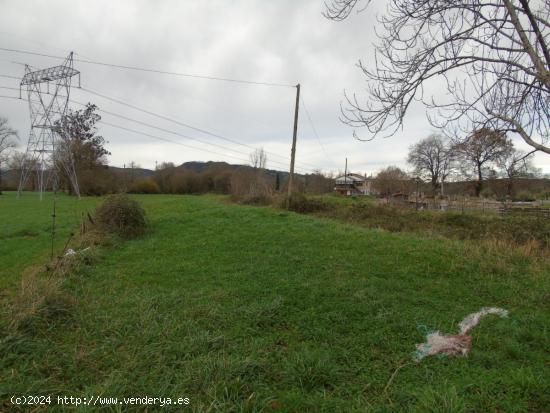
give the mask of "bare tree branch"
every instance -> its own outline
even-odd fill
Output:
[[[512,132],[538,151],[550,153],[550,53],[548,43],[550,36],[550,0],[387,0],[386,12],[379,18],[378,38],[373,63],[366,66],[360,59],[358,66],[367,79],[366,100],[356,94],[345,93],[341,113],[341,121],[355,128],[364,127],[371,133],[370,139],[382,134],[390,136],[403,126],[405,117],[412,102],[421,101],[427,109],[428,117],[434,126],[453,129],[455,134],[467,135],[480,128]],[[325,17],[338,21],[346,19],[355,8],[359,12],[370,4],[369,0],[334,0],[326,4]],[[438,99],[426,93],[425,87],[429,82],[440,82],[448,93]],[[354,131],[355,138],[360,135]]]

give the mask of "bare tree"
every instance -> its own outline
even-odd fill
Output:
[[[476,177],[475,195],[479,196],[483,188],[483,182],[485,178],[486,171],[502,157],[511,150],[512,144],[503,132],[499,132],[486,129],[480,129],[475,131],[463,142],[458,144],[454,147],[454,151],[463,168],[466,176],[471,175]]]
[[[265,169],[266,167],[267,159],[267,155],[263,148],[257,148],[255,151],[250,154],[250,162],[252,167],[256,169]]]
[[[18,136],[17,131],[10,127],[6,118],[0,118],[0,196],[2,193],[2,164],[7,160],[10,153],[12,149],[16,147],[17,143]]]
[[[353,127],[365,127],[374,135],[387,130],[391,136],[402,124],[412,100],[421,100],[428,109],[427,113],[432,124],[452,130],[454,134],[484,128],[515,133],[533,148],[550,154],[550,114],[548,102],[550,97],[550,54],[548,42],[550,34],[550,0],[389,0],[386,11],[379,19],[382,28],[377,30],[379,41],[375,48],[374,68],[369,68],[361,61],[357,64],[366,76],[368,99],[361,103],[355,94],[346,94],[347,104],[342,106],[342,120]],[[337,21],[347,18],[355,7],[362,11],[372,0],[327,0],[324,16]],[[448,91],[444,100],[437,100],[425,92],[426,82],[442,81]]]
[[[241,175],[241,179],[248,183],[244,185],[247,187],[247,195],[255,196],[260,195],[264,195],[269,192],[269,190],[265,176],[265,171],[267,160],[267,155],[263,148],[258,148],[250,154],[250,163],[254,170],[249,173],[244,172]],[[236,174],[235,179],[240,177]]]
[[[434,197],[438,190],[443,190],[443,183],[451,172],[453,156],[450,144],[446,142],[441,135],[433,134],[410,147],[407,161],[414,167],[415,174],[431,183]]]
[[[517,150],[511,146],[506,152],[501,155],[497,161],[497,164],[501,170],[502,175],[507,179],[507,195],[512,196],[514,192],[514,182],[517,178],[526,177],[533,173],[535,169],[532,163],[533,152],[527,153]]]

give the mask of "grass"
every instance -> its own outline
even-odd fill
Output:
[[[549,360],[550,286],[548,266],[519,254],[474,254],[460,241],[421,238],[408,234],[395,234],[269,208],[246,207],[222,202],[219,196],[133,196],[145,207],[151,226],[151,233],[103,251],[101,260],[67,279],[64,286],[76,299],[72,317],[31,332],[15,333],[3,330],[0,340],[0,399],[14,394],[190,397],[188,411],[251,412],[344,412],[385,411],[436,412],[489,411],[523,412],[544,410],[550,406]],[[51,204],[28,200],[23,205],[10,194],[0,199],[0,223],[25,206],[19,225],[9,224],[11,233],[40,226],[43,230],[27,244],[17,236],[3,238],[0,244],[8,257],[0,274],[5,292],[14,287],[24,266],[47,260],[49,241],[46,225]],[[411,360],[414,344],[423,341],[422,326],[454,333],[458,322],[467,314],[484,306],[501,306],[511,311],[510,319],[488,318],[473,330],[473,350],[468,358],[446,359],[431,358],[402,367],[385,393],[386,385],[395,369]],[[61,228],[68,232],[72,226],[74,201],[66,196],[59,200]],[[15,250],[32,245],[21,263]],[[91,207],[98,199],[84,199],[78,208]]]
[[[23,270],[30,265],[36,262],[45,262],[49,259],[51,252],[51,238],[53,203],[53,194],[46,194],[44,201],[39,201],[37,193],[24,193],[20,199],[16,199],[16,193],[4,191],[4,195],[0,195],[0,255],[1,259],[0,272],[0,290],[14,285],[14,281],[18,280]],[[56,207],[57,222],[54,243],[54,250],[57,255],[62,249],[72,231],[78,231],[79,224],[82,212],[92,211],[99,198],[84,198],[79,201],[60,193]]]
[[[394,232],[407,232],[429,237],[440,236],[453,239],[481,241],[490,243],[509,244],[508,251],[515,248],[527,246],[534,252],[538,251],[539,255],[549,254],[550,248],[550,219],[540,217],[511,215],[501,216],[497,214],[493,214],[428,211],[417,211],[406,208],[398,208],[385,205],[379,205],[371,200],[336,203],[328,198],[309,198],[315,200],[320,200],[327,208],[319,208],[320,212],[316,215],[328,217],[370,228],[376,228]]]

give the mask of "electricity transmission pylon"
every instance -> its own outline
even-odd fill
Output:
[[[27,64],[25,68],[25,74],[20,84],[20,89],[26,87],[30,112],[31,126],[27,148],[21,167],[21,175],[18,190],[18,197],[22,193],[32,172],[36,172],[37,186],[41,200],[46,189],[49,184],[54,190],[58,189],[60,168],[64,171],[75,194],[80,197],[79,188],[70,145],[71,138],[67,134],[62,126],[68,105],[72,78],[77,75],[80,84],[80,72],[73,68],[73,53],[71,52],[62,65],[55,66],[33,72]]]

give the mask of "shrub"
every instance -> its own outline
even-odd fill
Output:
[[[281,207],[286,208],[292,211],[300,213],[311,213],[325,211],[331,209],[335,206],[331,204],[318,199],[314,199],[308,198],[302,193],[295,192],[289,198],[288,196],[283,198]]]
[[[103,203],[96,208],[96,223],[100,229],[108,232],[115,233],[124,238],[129,239],[145,233],[148,227],[145,212],[138,202],[129,198],[126,194],[115,194],[107,197]]]
[[[480,192],[480,196],[481,198],[494,199],[496,196],[494,192],[494,191],[489,188],[485,188]]]
[[[256,195],[245,195],[241,197],[239,202],[246,205],[260,205],[264,206],[271,205],[273,202],[273,198],[267,194],[258,194]]]
[[[529,202],[537,200],[536,199],[536,197],[531,193],[526,191],[522,191],[518,193],[514,198],[515,201]]]
[[[138,180],[132,184],[129,190],[130,193],[145,194],[156,194],[160,193],[160,189],[158,184],[153,180],[148,178],[146,179]]]

